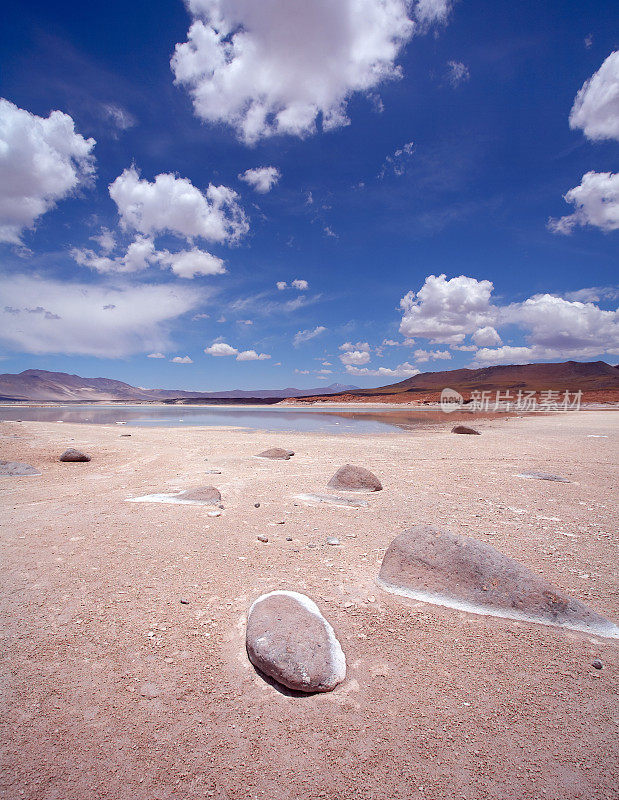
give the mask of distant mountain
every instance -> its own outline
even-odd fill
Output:
[[[519,391],[567,390],[574,392],[581,390],[592,398],[604,399],[604,395],[608,394],[610,399],[619,400],[619,368],[601,361],[593,362],[582,362],[569,361],[560,363],[542,363],[519,365],[503,365],[480,368],[421,373],[397,383],[373,389],[361,389],[350,391],[343,391],[336,395],[330,392],[329,400],[401,402],[437,400],[443,388],[455,389],[468,400],[472,391],[511,391],[513,395]],[[315,398],[305,397],[309,401]]]
[[[17,374],[0,374],[0,400],[61,401],[150,401],[198,399],[202,401],[210,399],[244,399],[253,398],[258,399],[296,397],[319,394],[324,395],[345,391],[355,390],[359,387],[338,384],[310,389],[287,388],[276,390],[236,390],[216,392],[191,392],[183,390],[163,390],[138,388],[124,382],[106,378],[85,378],[70,374],[43,370],[29,369]]]

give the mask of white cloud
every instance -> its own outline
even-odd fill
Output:
[[[230,345],[224,342],[216,342],[204,349],[204,353],[217,357],[237,355],[239,351]]]
[[[174,273],[180,277],[190,279],[196,276],[214,275],[226,273],[224,261],[208,252],[194,247],[190,250],[185,250],[175,253],[171,253],[166,250],[158,254],[158,259],[159,263],[170,268]]]
[[[189,364],[193,363],[193,360],[188,356],[182,357],[178,356],[171,359],[172,364],[173,363],[184,364]]]
[[[615,286],[607,286],[603,287],[590,287],[565,293],[564,298],[571,301],[592,302],[598,302],[602,300],[615,300],[619,298],[619,287]]]
[[[427,277],[423,286],[416,295],[411,291],[406,294],[400,302],[403,313],[399,331],[406,337],[424,337],[436,343],[459,344],[463,342],[465,335],[489,324],[494,318],[494,310],[490,303],[490,298],[494,285],[488,280],[479,281],[462,275],[448,280],[444,274],[437,276],[431,275]]]
[[[454,344],[450,346],[452,350],[467,352],[474,352],[478,350],[478,345],[458,345]]]
[[[392,171],[396,176],[400,177],[405,174],[407,166],[414,153],[415,147],[414,142],[410,141],[394,151],[393,154],[386,156],[385,160],[377,177],[382,180],[386,176],[387,172]]]
[[[288,286],[287,282],[283,281],[278,281],[276,284],[278,290],[282,291],[288,288]]]
[[[350,351],[358,350],[370,353],[370,346],[368,342],[359,341],[355,343],[350,342],[346,342],[339,347],[339,349],[345,352]]]
[[[188,32],[188,41],[177,45],[171,63],[176,82],[189,89],[197,116],[212,123],[223,122],[232,126],[241,140],[251,144],[261,138],[277,134],[304,136],[315,132],[317,119],[321,118],[323,130],[331,130],[349,123],[346,110],[347,100],[355,91],[369,94],[383,81],[401,76],[396,59],[417,28],[420,33],[431,24],[446,21],[451,5],[450,0],[419,0],[413,7],[418,26],[408,17],[409,0],[271,0],[267,4],[251,0],[186,0],[194,20]]]
[[[40,117],[18,107],[5,99],[0,98],[0,241],[20,244],[22,231],[33,226],[38,218],[56,205],[58,201],[68,196],[81,184],[92,180],[94,173],[94,159],[91,153],[95,145],[95,139],[87,139],[75,132],[73,118],[59,111],[52,111],[47,118]]]
[[[168,173],[157,174],[153,182],[141,178],[135,167],[131,167],[118,176],[109,188],[110,195],[117,206],[123,228],[136,231],[151,236],[168,232],[190,240],[195,237],[217,242],[235,242],[247,232],[249,227],[243,211],[237,203],[238,194],[228,187],[209,185],[204,194],[187,179]]]
[[[268,354],[262,353],[258,354],[255,350],[251,349],[237,353],[239,354],[235,357],[237,361],[246,361],[267,360],[272,357]]]
[[[296,279],[292,281],[291,286],[296,289],[300,291],[305,291],[309,289],[309,284],[307,280],[301,279]]]
[[[114,233],[105,227],[102,227],[99,234],[91,236],[90,239],[98,243],[103,253],[108,254],[114,250],[116,246],[116,241]]]
[[[281,177],[281,173],[277,167],[265,167],[249,169],[238,175],[239,179],[247,183],[254,188],[255,191],[262,194],[267,193],[278,183]]]
[[[331,374],[334,372],[332,370],[328,369],[321,369],[317,371],[317,374],[322,375],[326,375]]]
[[[461,62],[451,60],[447,62],[448,69],[447,76],[448,81],[454,88],[460,85],[461,83],[466,82],[470,79],[470,72],[467,66]]]
[[[549,229],[557,233],[570,234],[575,226],[591,225],[597,227],[606,232],[619,229],[619,174],[588,172],[583,177],[580,185],[573,188],[564,195],[566,202],[571,203],[577,208],[573,214],[556,219],[551,218],[548,223]]]
[[[452,358],[452,355],[446,350],[438,351],[430,351],[419,349],[414,351],[414,358],[417,363],[424,363],[433,360],[448,360]]]
[[[381,367],[375,370],[364,367],[361,368],[357,366],[351,365],[346,365],[346,372],[351,375],[358,376],[393,377],[410,377],[420,373],[420,370],[415,367],[408,362],[404,362],[393,368]]]
[[[293,339],[293,343],[295,347],[319,336],[326,331],[326,326],[318,326],[313,329],[310,329],[299,331],[296,333]]]
[[[52,353],[116,358],[136,353],[156,353],[170,348],[169,330],[171,322],[203,302],[203,295],[194,291],[162,285],[123,286],[93,285],[51,280],[35,276],[0,277],[0,293],[6,306],[0,307],[0,339],[6,347],[23,352],[42,354]],[[23,304],[28,297],[28,306],[39,308],[46,313],[29,314]]]
[[[136,119],[125,109],[115,104],[103,104],[103,112],[105,116],[118,130],[123,131],[135,126],[137,123]]]
[[[324,365],[325,367],[329,366],[332,366],[332,362],[326,361],[326,360],[321,362],[323,367]]]
[[[500,336],[494,327],[490,326],[486,326],[479,329],[473,333],[472,338],[476,345],[480,347],[487,347],[501,345],[502,341]]]
[[[614,139],[619,141],[619,51],[615,51],[605,60],[599,69],[582,87],[576,97],[570,115],[570,127],[582,129],[586,137],[592,140]]]
[[[152,353],[147,355],[148,358],[159,359],[163,359],[166,357],[165,354],[158,352],[154,353]]]
[[[340,361],[345,365],[352,365],[359,366],[366,364],[370,361],[370,356],[369,352],[358,350],[349,350],[340,355]]]

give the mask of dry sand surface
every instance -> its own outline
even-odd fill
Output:
[[[41,477],[0,477],[2,504],[2,771],[0,797],[4,800],[168,800],[442,799],[609,800],[618,796],[617,682],[619,657],[617,641],[561,629],[470,614],[401,598],[381,590],[374,582],[386,547],[397,534],[414,523],[431,522],[492,544],[615,622],[619,622],[615,547],[617,411],[589,412],[479,421],[480,437],[451,435],[449,426],[383,435],[280,434],[204,428],[159,429],[27,422],[0,424],[0,458],[30,463],[41,470]],[[258,594],[288,588],[311,596],[334,628],[348,663],[347,679],[331,693],[291,697],[263,680],[247,660],[244,635],[247,609]],[[384,491],[366,495],[368,507],[309,506],[293,499],[296,493],[326,494],[328,479],[345,462],[366,466],[380,478]],[[224,509],[219,517],[207,517],[209,507],[124,502],[127,498],[212,484],[221,490]],[[251,457],[274,445],[296,451],[292,460],[271,462]],[[532,470],[561,474],[570,484],[516,478],[515,473]],[[91,463],[60,463],[57,456],[72,445],[92,455]],[[329,536],[338,536],[341,546],[326,545]]]

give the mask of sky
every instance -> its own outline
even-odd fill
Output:
[[[0,36],[0,372],[34,368],[114,378],[144,387],[207,390],[321,386],[335,383],[365,387],[386,385],[425,371],[570,359],[618,363],[619,348],[617,243],[619,224],[619,16],[615,2],[450,0],[141,0],[99,3],[8,1]]]

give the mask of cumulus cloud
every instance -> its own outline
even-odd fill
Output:
[[[260,353],[252,349],[249,350],[239,352],[235,359],[238,361],[246,361],[267,360],[271,358],[270,354]]]
[[[393,368],[381,367],[377,369],[373,369],[351,365],[346,365],[346,372],[351,375],[358,376],[393,377],[410,377],[420,373],[420,370],[412,365],[408,362],[404,362]]]
[[[279,181],[281,177],[281,173],[277,167],[265,167],[249,169],[239,175],[238,178],[253,187],[256,192],[263,194],[268,193]]]
[[[480,347],[487,347],[503,344],[500,336],[494,327],[490,326],[486,326],[479,329],[473,333],[472,338],[476,345]]]
[[[205,353],[216,357],[221,357],[237,355],[239,350],[224,342],[215,342],[204,350]]]
[[[614,51],[603,63],[597,72],[585,83],[577,94],[570,115],[569,122],[572,129],[582,129],[585,136],[591,140],[615,139],[619,141],[619,51]]]
[[[147,355],[148,358],[159,359],[163,359],[166,357],[165,354],[158,352],[154,353],[152,353]]]
[[[102,227],[99,233],[90,237],[91,240],[97,242],[103,253],[108,254],[114,250],[116,246],[116,239],[114,233],[105,227]]]
[[[185,289],[161,285],[124,286],[120,285],[94,285],[51,280],[35,276],[0,277],[0,294],[8,307],[18,311],[14,314],[0,306],[0,340],[5,347],[27,353],[48,354],[86,355],[110,358],[122,357],[136,353],[156,353],[170,349],[170,326],[173,321],[203,302],[202,294]],[[49,314],[27,314],[27,308],[23,307],[24,298],[28,298],[28,305],[47,309]]]
[[[226,273],[225,265],[223,260],[206,251],[194,247],[190,250],[185,250],[175,253],[171,253],[165,250],[158,254],[157,259],[159,263],[170,268],[172,272],[180,277],[190,279],[196,276],[216,275]]]
[[[451,60],[447,62],[448,71],[447,69],[447,79],[451,85],[455,88],[470,79],[470,72],[467,66],[461,62]]]
[[[402,49],[416,31],[420,33],[432,24],[446,21],[451,7],[451,0],[420,0],[413,4],[408,0],[317,0],[272,0],[268,3],[257,3],[253,0],[186,0],[193,18],[186,43],[177,44],[171,63],[176,82],[190,90],[196,115],[206,121],[231,125],[240,139],[251,145],[261,138],[279,134],[305,136],[314,132],[320,116],[323,130],[331,130],[349,124],[346,109],[348,98],[355,92],[370,94],[383,81],[400,77],[401,73],[396,61]],[[408,18],[411,6],[414,19]]]
[[[287,282],[283,281],[278,281],[276,284],[277,289],[281,291],[286,289],[289,287],[288,286]]]
[[[305,291],[309,289],[309,284],[307,280],[301,279],[296,279],[292,281],[291,286],[296,289],[300,291]]]
[[[173,363],[184,364],[189,364],[193,363],[193,361],[189,356],[185,356],[183,357],[178,356],[171,359],[172,364]]]
[[[492,282],[485,280],[480,281],[463,275],[447,280],[445,274],[437,276],[431,275],[427,277],[423,286],[417,293],[410,291],[399,301],[403,314],[400,326],[400,333],[408,338],[419,337],[427,338],[436,343],[453,344],[461,344],[466,335],[492,322],[494,318],[494,311],[490,303],[493,286]]]
[[[370,355],[368,352],[359,350],[351,350],[340,355],[340,361],[345,365],[353,365],[358,366],[366,364],[370,361]]]
[[[415,362],[424,363],[433,360],[448,360],[452,358],[452,356],[450,352],[446,350],[429,351],[421,349],[417,349],[414,353]]]
[[[122,228],[151,236],[166,233],[171,233],[186,239],[201,238],[214,242],[225,243],[235,242],[250,230],[245,215],[237,201],[238,195],[229,187],[209,185],[206,192],[202,192],[187,179],[168,173],[158,174],[152,182],[141,178],[136,168],[132,167],[123,171],[109,187],[109,192],[118,209]]]
[[[58,201],[70,195],[79,185],[92,180],[94,173],[94,160],[92,153],[95,143],[94,138],[87,139],[75,132],[73,119],[69,115],[55,110],[45,119],[18,107],[6,99],[0,98],[0,241],[20,245],[22,230],[33,227],[38,218],[56,205]]]
[[[570,215],[564,216],[558,219],[551,218],[548,223],[549,230],[557,233],[570,234],[575,227],[589,225],[597,227],[606,232],[619,229],[619,174],[588,172],[583,176],[581,184],[571,189],[564,195],[564,199],[576,207],[576,211]]]
[[[319,336],[326,331],[326,326],[316,326],[314,329],[310,329],[299,331],[296,333],[293,339],[293,343],[295,347]]]

